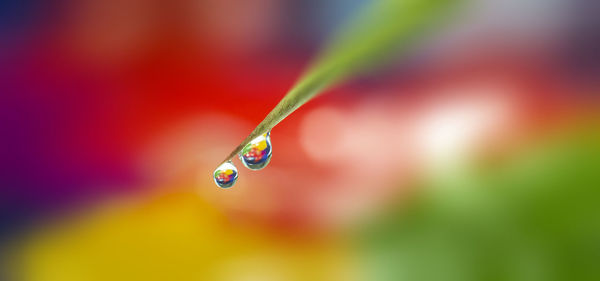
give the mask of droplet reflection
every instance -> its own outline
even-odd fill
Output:
[[[267,166],[271,159],[272,153],[272,148],[270,136],[270,132],[253,139],[249,144],[244,147],[240,153],[240,158],[243,164],[248,168],[254,170],[258,170],[262,169]]]
[[[233,186],[237,180],[238,176],[238,172],[237,168],[233,165],[231,161],[224,163],[218,167],[214,172],[213,177],[216,185],[222,188],[228,188]]]

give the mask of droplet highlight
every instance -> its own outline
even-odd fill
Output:
[[[233,165],[231,161],[227,161],[229,162],[224,163],[218,167],[214,172],[213,177],[216,185],[222,188],[228,188],[233,186],[236,182],[238,178],[238,172],[237,168]]]
[[[271,159],[272,153],[272,146],[270,136],[270,132],[269,132],[256,138],[243,148],[239,155],[242,162],[246,167],[252,170],[258,170],[262,169],[267,166]]]

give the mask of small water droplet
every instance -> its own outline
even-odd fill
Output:
[[[217,185],[222,188],[228,188],[234,185],[237,180],[238,176],[238,171],[231,161],[228,161],[219,166],[214,172],[213,177],[216,184]]]
[[[246,167],[252,170],[259,170],[267,166],[271,159],[272,153],[272,148],[270,136],[270,131],[256,138],[243,148],[239,155],[242,162]]]

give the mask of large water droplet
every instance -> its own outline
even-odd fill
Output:
[[[254,170],[259,170],[267,166],[271,159],[272,153],[272,148],[270,136],[270,132],[269,132],[256,138],[243,148],[239,155],[242,162],[247,168]]]
[[[238,172],[237,168],[233,165],[231,161],[228,161],[219,166],[214,172],[213,177],[215,182],[219,187],[224,188],[228,188],[234,185],[237,180],[238,176]]]

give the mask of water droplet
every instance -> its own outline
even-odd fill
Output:
[[[254,170],[259,170],[267,166],[271,159],[272,153],[272,148],[270,136],[270,132],[269,132],[256,138],[243,148],[239,155],[242,162],[247,168]]]
[[[215,183],[222,188],[228,188],[234,185],[237,180],[238,176],[238,171],[231,161],[222,164],[215,170],[213,175]]]

